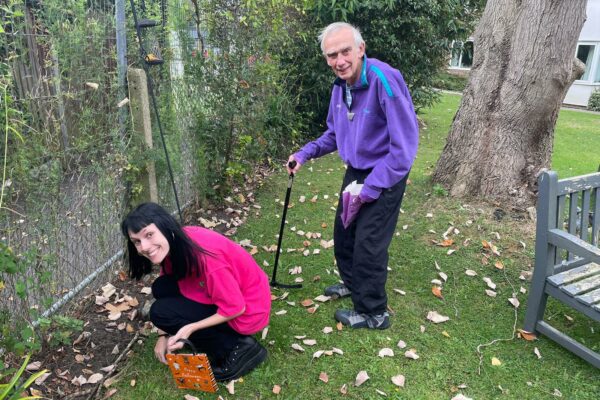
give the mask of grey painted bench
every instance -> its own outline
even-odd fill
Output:
[[[600,354],[585,346],[553,327],[543,319],[548,295],[596,321],[600,321],[600,250],[598,246],[600,225],[600,173],[559,180],[555,171],[541,173],[539,180],[535,257],[535,263],[525,319],[524,330],[543,334],[600,369]]]

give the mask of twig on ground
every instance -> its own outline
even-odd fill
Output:
[[[138,339],[140,336],[139,332],[137,332],[126,347],[117,358],[113,364],[114,368],[103,378],[96,384],[95,388],[92,389],[90,394],[87,398],[87,400],[91,400],[96,399],[100,388],[108,378],[109,378],[116,372],[118,364],[129,351],[133,345]]]
[[[512,331],[512,336],[509,338],[503,338],[495,339],[488,343],[478,345],[476,350],[479,356],[478,375],[481,375],[481,369],[483,361],[483,355],[481,352],[481,348],[491,346],[498,342],[503,341],[511,341],[515,339],[516,333],[516,328],[518,316],[517,307],[513,307],[514,309],[514,321]],[[513,285],[506,274],[506,269],[503,269],[505,279],[511,287],[513,294],[516,293],[515,289]]]

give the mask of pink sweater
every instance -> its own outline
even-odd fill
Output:
[[[268,278],[264,271],[260,268],[251,255],[239,245],[218,233],[201,227],[188,226],[183,228],[189,238],[211,254],[204,256],[205,270],[198,276],[186,277],[178,282],[180,290],[183,296],[191,300],[205,304],[213,304],[217,306],[217,314],[226,317],[239,313],[245,306],[245,313],[227,322],[231,327],[240,334],[251,335],[261,330],[268,325],[271,305],[271,296]],[[168,273],[171,267],[170,259],[166,257],[163,269]]]

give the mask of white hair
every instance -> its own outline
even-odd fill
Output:
[[[348,23],[344,22],[334,22],[323,29],[318,36],[318,39],[320,42],[321,49],[323,53],[325,52],[324,45],[324,40],[331,34],[340,30],[345,29],[350,29],[352,32],[354,37],[355,43],[357,47],[364,43],[361,33],[358,28]]]

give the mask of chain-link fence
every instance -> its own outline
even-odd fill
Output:
[[[131,138],[125,77],[127,67],[143,67],[130,1],[122,0],[47,0],[3,1],[0,46],[3,79],[1,160],[4,165],[0,206],[0,263],[0,321],[33,320],[62,298],[92,281],[105,282],[122,260],[123,241],[119,228],[120,221],[130,206],[127,202],[136,191],[136,174],[139,168],[132,160],[135,147]],[[199,105],[200,99],[182,77],[182,61],[176,57],[180,51],[176,34],[168,34],[167,19],[170,13],[165,1],[138,1],[134,5],[139,18],[154,21],[156,25],[143,31],[142,43],[150,43],[146,48],[165,62],[156,66],[144,65],[152,82],[157,106],[171,158],[175,183],[182,206],[190,203],[200,195],[196,185],[199,180],[193,128],[193,112]],[[157,130],[156,115],[152,112],[154,150],[138,153],[138,159],[153,159],[157,166],[157,174],[159,202],[171,210],[177,209],[162,150],[161,136]],[[187,2],[181,1],[169,5],[176,10]]]

